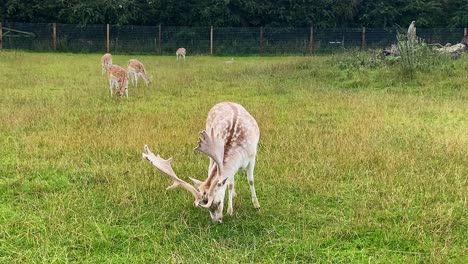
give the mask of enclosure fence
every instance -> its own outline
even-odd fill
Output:
[[[0,26],[0,49],[6,49],[40,51],[81,52],[85,53],[94,52],[168,54],[174,54],[176,49],[180,47],[186,48],[188,54],[237,55],[274,55],[289,54],[294,55],[332,52],[341,50],[375,48],[385,48],[396,42],[397,29],[369,28],[334,28],[330,29],[309,27],[209,27],[151,26],[85,25],[79,25],[48,23],[35,24],[31,23],[3,22]],[[444,45],[448,43],[458,43],[467,33],[467,28],[417,28],[417,35],[429,44],[438,43]]]

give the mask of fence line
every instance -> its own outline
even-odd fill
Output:
[[[0,50],[4,49],[3,48],[3,27],[1,21],[0,23]]]
[[[385,48],[396,41],[396,29],[370,28],[338,28],[328,29],[309,27],[195,27],[153,26],[85,25],[87,26],[51,23],[41,23],[37,24],[27,23],[5,22],[0,24],[0,49],[18,49],[38,51],[95,52],[173,54],[178,47],[185,47],[189,54],[236,55],[291,54],[310,54],[348,49]],[[467,28],[417,28],[417,35],[430,43],[458,43],[467,33]]]

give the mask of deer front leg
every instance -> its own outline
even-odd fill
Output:
[[[227,214],[231,215],[232,217],[233,213],[233,197],[237,196],[236,195],[234,187],[234,176],[229,179],[228,182],[228,188],[229,192],[228,201],[228,205]]]
[[[258,209],[260,206],[257,198],[255,189],[254,184],[254,176],[255,158],[249,163],[249,164],[247,168],[247,178],[249,185],[252,197],[252,201],[254,208]]]

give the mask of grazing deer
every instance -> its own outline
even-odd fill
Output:
[[[184,57],[183,58],[185,62],[186,49],[184,48],[179,48],[178,50],[177,48],[176,55],[176,60],[179,60],[180,57]]]
[[[235,62],[233,57],[232,59],[231,57],[231,60],[228,60],[224,62],[227,64],[231,64]]]
[[[146,73],[144,65],[139,61],[135,59],[130,59],[127,66],[129,78],[131,79],[133,85],[137,87],[138,79],[140,76],[144,79],[146,86],[147,86],[152,83],[147,76]]]
[[[177,177],[171,166],[172,158],[165,160],[158,155],[156,156],[151,152],[147,145],[144,146],[144,150],[143,157],[153,164],[160,171],[170,177],[174,183],[166,189],[172,189],[179,186],[190,192],[195,197],[194,206],[208,209],[212,220],[218,223],[222,223],[225,192],[227,185],[229,190],[227,214],[233,215],[233,197],[235,196],[234,185],[234,177],[238,170],[242,168],[247,170],[247,178],[250,188],[253,205],[256,209],[260,207],[256,194],[254,186],[254,169],[258,143],[260,134],[258,126],[255,119],[249,114],[245,108],[238,104],[228,102],[224,102],[216,105],[209,111],[206,126],[206,130],[200,132],[201,137],[198,141],[198,145],[195,149],[207,155],[210,161],[208,171],[208,176],[204,182],[191,178],[194,184],[194,186]]]
[[[112,98],[114,86],[116,89],[117,87],[117,95],[122,96],[124,91],[125,91],[127,99],[128,97],[128,76],[127,71],[123,68],[117,65],[111,65],[106,68],[106,72],[109,78],[110,92]]]
[[[102,74],[106,73],[106,69],[110,66],[112,65],[112,55],[109,53],[107,53],[103,55],[101,59],[102,70]]]

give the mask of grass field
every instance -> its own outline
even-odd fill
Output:
[[[175,57],[115,55],[114,63],[124,65],[133,56],[144,62],[153,82],[151,87],[129,87],[129,98],[110,98],[107,79],[101,75],[100,55],[0,52],[0,263],[295,263],[467,263],[468,238],[468,60],[464,58],[417,75],[415,79],[404,79],[391,66],[373,70],[342,71],[337,68],[337,57],[237,57],[234,64],[224,64],[230,58],[210,57],[187,57],[186,63],[176,63]],[[233,217],[225,216],[222,225],[212,223],[207,211],[192,206],[193,197],[183,190],[165,191],[170,181],[141,158],[144,143],[165,158],[172,156],[174,169],[181,179],[190,176],[205,178],[208,162],[207,157],[194,151],[200,130],[204,129],[207,112],[221,100],[241,103],[257,120],[261,133],[255,173],[256,188],[261,208],[258,212],[252,206],[245,172],[238,173]]]

